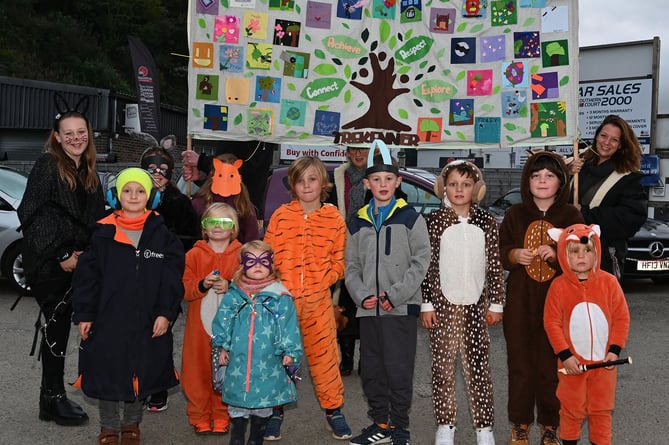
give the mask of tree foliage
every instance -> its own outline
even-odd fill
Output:
[[[136,95],[132,64],[127,37],[132,35],[142,40],[154,57],[159,72],[158,79],[162,102],[186,108],[187,102],[187,58],[172,55],[171,53],[188,54],[186,28],[187,4],[186,0],[97,0],[91,1],[69,0],[1,0],[0,5],[0,75],[14,77],[64,83],[108,89],[121,94]]]

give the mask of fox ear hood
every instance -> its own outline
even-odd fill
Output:
[[[592,240],[596,250],[597,259],[594,267],[594,271],[598,271],[601,263],[601,243],[600,239],[601,233],[601,229],[599,225],[595,224],[590,225],[582,224],[574,224],[564,229],[554,228],[549,229],[548,233],[551,238],[557,241],[557,253],[559,262],[563,272],[573,275],[569,267],[567,256],[567,245],[571,242],[577,242],[583,244],[587,244]]]

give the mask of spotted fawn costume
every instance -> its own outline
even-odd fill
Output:
[[[437,321],[435,327],[429,330],[430,344],[433,359],[432,376],[434,411],[438,425],[455,425],[457,410],[455,387],[457,358],[461,357],[471,414],[475,428],[491,427],[494,422],[494,410],[491,372],[489,362],[490,339],[485,317],[489,308],[496,312],[502,312],[505,301],[503,273],[499,257],[497,224],[495,218],[477,205],[472,204],[468,218],[460,218],[452,208],[446,207],[427,216],[428,231],[432,250],[432,256],[426,278],[422,283],[423,299],[422,311],[436,311]]]

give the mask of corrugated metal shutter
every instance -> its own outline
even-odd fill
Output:
[[[0,128],[43,129],[51,128],[57,112],[54,102],[54,93],[58,92],[64,97],[70,107],[74,108],[82,96],[88,96],[89,104],[86,114],[94,130],[109,129],[109,90],[55,83],[14,78],[0,76]]]
[[[34,160],[43,152],[45,144],[49,136],[49,131],[20,131],[0,130],[0,160]]]

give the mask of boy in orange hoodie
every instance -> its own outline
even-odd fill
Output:
[[[557,396],[561,403],[560,414],[560,434],[563,445],[575,445],[578,440],[582,423],[587,417],[591,443],[597,445],[611,445],[612,413],[615,401],[616,369],[612,366],[585,371],[581,370],[580,365],[613,361],[617,359],[627,340],[630,321],[630,317],[624,294],[615,276],[599,268],[601,261],[600,229],[598,225],[575,224],[564,229],[553,228],[548,231],[551,238],[557,241],[557,256],[564,273],[553,281],[547,295],[544,311],[544,326],[550,342],[567,374],[559,374]]]

